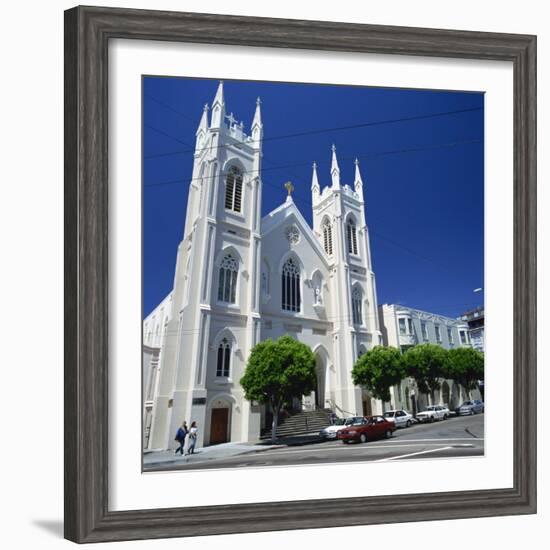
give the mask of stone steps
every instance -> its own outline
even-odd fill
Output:
[[[277,428],[277,437],[284,437],[294,435],[303,435],[319,431],[323,428],[327,427],[330,423],[330,409],[319,409],[314,411],[301,411],[281,421]],[[269,439],[271,436],[271,428],[262,430],[261,439]]]

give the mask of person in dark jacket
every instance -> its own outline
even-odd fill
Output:
[[[179,427],[176,434],[175,439],[179,444],[179,447],[175,450],[175,454],[181,453],[181,455],[184,455],[184,451],[185,439],[187,435],[188,431],[187,425],[185,421],[184,421],[181,427]]]

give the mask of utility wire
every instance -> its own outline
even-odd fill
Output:
[[[325,128],[303,131],[276,136],[264,137],[262,143],[270,141],[303,137],[325,133],[343,131],[389,124],[419,120],[425,120],[439,117],[478,111],[482,110],[482,107],[473,107],[464,109],[404,117],[377,121],[373,121],[337,127]],[[183,150],[149,155],[145,155],[143,159],[149,159],[167,156],[191,153],[195,153],[208,150],[223,148],[231,146],[231,144],[220,144],[222,145],[210,146],[196,149],[191,146],[188,150]]]
[[[482,143],[481,139],[474,139],[470,140],[465,140],[434,144],[430,144],[423,146],[407,148],[360,154],[353,156],[340,156],[338,160],[370,158],[373,158],[395,154],[400,154],[434,150],[478,143]],[[175,179],[148,183],[144,183],[143,187],[151,187],[167,185],[178,183],[191,183],[194,181],[202,181],[213,178],[215,176],[204,176],[199,178]],[[267,168],[263,167],[259,170],[242,170],[243,174],[252,174],[266,171],[279,170],[285,169],[290,167],[311,166],[310,162],[297,162],[297,163],[278,165],[273,165]],[[328,163],[331,161],[321,161],[316,164],[323,164]],[[301,176],[296,176],[296,181],[302,180]]]

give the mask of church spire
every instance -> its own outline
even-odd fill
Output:
[[[315,201],[319,198],[320,194],[320,187],[318,179],[317,170],[317,164],[318,163],[314,162],[313,163],[312,169],[313,168],[311,188],[312,196],[312,202],[315,203]]]
[[[332,146],[332,163],[331,167],[332,185],[333,189],[340,189],[340,171],[336,155],[336,148],[334,144]]]
[[[223,82],[224,81],[220,80],[216,94],[212,104],[212,115],[211,126],[214,128],[221,128],[225,115],[225,111],[224,90]]]
[[[208,104],[205,104],[203,109],[203,113],[198,127],[196,133],[197,136],[201,131],[206,132],[208,129],[208,112],[209,108]]]
[[[261,116],[261,101],[259,96],[256,101],[256,107],[254,116],[253,121],[251,127],[251,133],[252,141],[256,143],[257,148],[263,137],[263,126]]]
[[[254,116],[251,128],[253,130],[255,126],[259,126],[260,127],[262,126],[261,113],[261,100],[259,96],[256,101],[256,107]]]
[[[356,158],[354,162],[355,166],[355,177],[354,181],[355,191],[362,194],[362,191],[363,183],[359,167],[359,162],[357,158]]]

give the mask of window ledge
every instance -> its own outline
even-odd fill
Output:
[[[231,378],[221,377],[216,377],[215,381],[213,382],[218,385],[228,385],[233,383],[233,381]]]
[[[231,303],[219,301],[217,301],[216,304],[219,307],[227,309],[232,310],[240,311],[240,306],[236,303]]]

